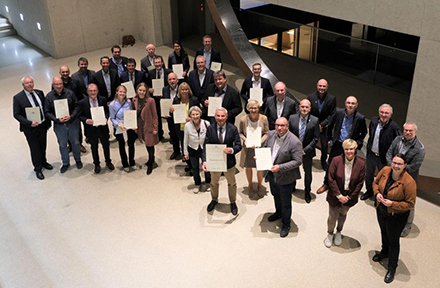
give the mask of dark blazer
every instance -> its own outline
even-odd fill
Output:
[[[154,63],[151,63],[147,54],[145,57],[141,59],[141,71],[143,71],[147,76],[148,74],[148,69],[146,69],[150,66],[154,66]],[[155,54],[154,57],[161,56]],[[165,70],[165,64],[164,62],[163,67]]]
[[[292,133],[288,131],[285,139],[280,147],[277,155],[274,161],[273,165],[279,165],[280,169],[278,172],[274,172],[274,179],[277,184],[282,185],[287,185],[292,183],[296,180],[301,178],[299,167],[302,163],[303,152],[302,145],[298,138]],[[270,131],[266,141],[263,147],[270,147],[272,154],[273,152],[273,148],[278,135],[277,131]],[[268,171],[264,171],[264,177],[266,177]]]
[[[353,121],[352,130],[349,137],[357,142],[359,151],[363,146],[363,142],[365,137],[367,133],[367,129],[366,125],[365,116],[357,111],[355,111]],[[330,121],[328,126],[327,135],[328,139],[334,143],[339,140],[342,125],[345,114],[345,109],[337,109],[337,110],[332,117]]]
[[[113,61],[113,57],[111,57],[109,63],[110,61],[110,69],[112,69],[116,71],[117,73],[118,71],[118,67]],[[125,72],[126,70],[127,72],[127,64],[128,58],[123,56],[121,56],[122,60],[122,64]]]
[[[267,98],[271,96],[275,96],[270,82],[268,78],[261,77],[261,87],[263,90],[263,102],[265,103]],[[251,82],[252,77],[249,77],[244,80],[241,90],[241,96],[243,100],[247,103],[249,99],[250,88],[252,88],[252,80]]]
[[[214,83],[214,73],[211,69],[206,69],[205,77],[202,85],[200,85],[200,83],[197,68],[189,73],[188,79],[188,83],[190,86],[194,96],[198,98],[200,102],[204,98],[208,85]]]
[[[195,106],[199,107],[200,103],[197,97],[191,96],[190,95],[189,102],[189,108]],[[180,98],[176,96],[173,100],[173,105],[178,104],[180,104]],[[180,131],[180,123],[175,123],[175,127],[176,131]],[[173,114],[171,113],[172,120],[174,124],[174,122]],[[169,90],[168,88],[168,92],[169,94]],[[169,98],[169,95],[168,96]]]
[[[77,72],[73,73],[71,77],[76,80],[79,85],[79,90],[84,96],[87,95],[87,88],[84,82],[84,80],[82,76],[78,70]],[[93,78],[94,78],[95,71],[93,70],[89,70],[88,68],[87,72],[88,78],[88,83],[92,83]],[[82,99],[77,99],[78,101]]]
[[[20,123],[19,130],[26,133],[32,133],[36,127],[31,127],[32,121],[27,120],[26,115],[25,108],[32,106],[25,93],[23,89],[22,91],[17,94],[13,97],[13,115],[16,120]],[[41,103],[43,106],[43,114],[44,112],[46,103],[45,102],[45,98],[43,92],[40,90],[34,89],[34,90],[39,98]],[[46,121],[39,125],[46,125],[48,130],[51,126],[51,121],[46,116]]]
[[[63,82],[64,88],[70,89],[70,90],[74,92],[75,96],[76,96],[78,101],[82,100],[83,98],[87,96],[82,93],[82,89],[77,79],[74,79],[71,77],[70,76],[68,82],[64,82],[64,79]],[[53,87],[51,84],[51,89],[52,91]]]
[[[109,96],[108,93],[107,88],[103,77],[102,70],[102,69],[96,72],[93,78],[92,82],[98,86],[99,94],[101,96],[105,97],[107,100],[107,102],[111,102],[114,98],[116,94],[116,89],[121,83],[118,74],[117,70],[109,69],[111,86],[111,93]]]
[[[269,124],[269,129],[274,131],[275,127],[275,122],[277,119],[277,111],[276,100],[277,102],[276,96],[272,96],[267,98],[265,112],[264,114],[267,116]],[[285,97],[284,104],[284,108],[281,117],[285,117],[287,120],[291,117],[289,116],[295,114],[297,110],[295,101],[286,96]]]
[[[210,68],[213,61],[216,62],[222,63],[222,62],[219,50],[212,48],[211,49],[211,59],[209,65]],[[197,70],[196,59],[198,55],[204,56],[204,48],[202,47],[197,50],[195,55],[194,58],[193,69],[196,70]]]
[[[365,162],[361,159],[355,156],[349,183],[349,192],[347,193],[344,192],[345,175],[345,154],[334,157],[330,164],[328,171],[329,189],[326,200],[328,201],[330,206],[335,207],[343,204],[338,200],[336,196],[341,194],[345,196],[349,196],[351,199],[343,205],[351,207],[355,205],[358,201],[358,195],[363,185],[365,177]]]
[[[228,110],[228,117],[227,121],[230,123],[235,125],[235,118],[241,113],[242,109],[242,105],[238,91],[237,91],[229,85],[227,85],[227,89],[222,102],[222,107],[223,107]],[[209,96],[213,96],[215,93],[215,88],[216,88],[215,84],[210,84],[207,88],[205,94],[205,96],[202,101],[203,104],[206,99],[207,101]]]
[[[143,83],[148,84],[148,79],[144,73],[140,71],[135,69],[134,74],[135,77],[134,88],[136,91],[136,88],[139,84],[143,82]],[[123,83],[129,81],[129,72],[127,71],[125,71],[121,74],[120,79],[121,83]],[[151,87],[150,85],[149,87]]]
[[[86,137],[91,138],[96,137],[99,133],[98,131],[106,133],[108,136],[109,132],[108,125],[94,126],[86,123],[87,119],[92,119],[90,108],[91,108],[90,104],[89,97],[87,97],[78,102],[78,108],[79,114],[78,118],[84,123],[84,133]],[[98,94],[98,106],[103,106],[106,119],[110,118],[109,117],[109,109],[107,103],[108,102],[106,97],[100,96]]]
[[[326,94],[323,106],[321,113],[319,113],[319,109],[318,102],[319,95],[318,91],[313,93],[309,94],[307,98],[311,103],[311,110],[310,114],[316,117],[318,117],[320,124],[324,130],[328,125],[330,120],[336,110],[336,97],[328,93]]]
[[[379,157],[382,164],[387,165],[386,156],[388,150],[391,144],[396,137],[401,135],[400,129],[396,122],[391,119],[385,125],[380,132],[379,139]],[[367,151],[370,151],[372,147],[375,133],[376,133],[376,129],[379,123],[379,117],[376,116],[371,119],[369,127],[369,138],[367,144]]]
[[[179,61],[178,60],[175,53],[173,52],[169,54],[168,61],[168,68],[172,70],[172,65],[175,64],[183,64],[183,70],[187,72],[187,76],[188,76],[188,72],[190,68],[189,59],[187,54],[185,58],[184,58]],[[176,75],[179,77],[181,77],[181,75]]]
[[[230,123],[226,122],[226,129],[225,138],[223,142],[225,144],[233,149],[233,154],[227,154],[227,169],[233,168],[236,164],[236,159],[235,154],[241,151],[242,147],[240,138],[238,130],[236,126]],[[202,161],[206,163],[206,144],[220,144],[218,137],[217,130],[217,122],[209,126],[206,133],[205,141],[202,156]]]
[[[318,118],[312,115],[308,115],[306,123],[306,129],[304,134],[304,138],[302,143],[303,147],[303,151],[306,156],[313,157],[316,155],[315,148],[317,142],[319,138],[320,133],[319,126],[319,122]],[[300,114],[295,114],[290,116],[289,121],[289,129],[295,136],[299,137],[299,132]]]
[[[152,70],[148,72],[148,83],[149,88],[152,88],[152,79],[157,79],[156,77],[157,75],[156,70]],[[164,87],[168,85],[168,76],[172,71],[173,70],[163,68],[164,74],[164,78],[163,76],[164,83]]]

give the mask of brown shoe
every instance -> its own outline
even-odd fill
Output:
[[[326,184],[323,185],[318,189],[316,193],[319,194],[321,194],[325,192],[329,189],[328,185],[324,185]]]
[[[82,153],[86,153],[87,152],[86,148],[82,145],[81,144],[80,149]]]
[[[107,168],[110,170],[114,170],[115,169],[114,165],[110,162],[106,163]]]
[[[100,165],[95,165],[94,172],[97,174],[101,172],[101,168]]]
[[[173,152],[170,157],[170,160],[172,160],[176,159],[179,155],[178,153]]]

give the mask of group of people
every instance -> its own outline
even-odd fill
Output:
[[[148,155],[147,175],[152,173],[155,161],[155,146],[164,139],[162,117],[166,119],[173,151],[169,160],[181,159],[187,163],[185,170],[192,173],[195,184],[194,193],[204,190],[211,193],[211,201],[206,208],[210,214],[218,203],[220,176],[226,176],[231,213],[237,215],[236,154],[241,151],[240,166],[244,168],[248,184],[249,197],[264,197],[263,179],[269,182],[270,190],[274,198],[275,212],[267,218],[269,222],[282,221],[281,237],[286,237],[290,232],[292,207],[292,194],[296,189],[296,181],[301,178],[299,168],[302,164],[304,172],[304,198],[307,204],[311,202],[312,160],[316,155],[315,148],[320,142],[322,169],[326,171],[323,183],[316,194],[326,192],[329,209],[327,236],[324,241],[326,247],[342,244],[342,231],[348,210],[358,202],[359,192],[366,181],[366,191],[361,197],[362,201],[374,196],[382,240],[382,250],[372,258],[377,262],[389,256],[388,272],[384,278],[387,283],[393,281],[399,253],[399,237],[408,235],[413,220],[419,168],[424,158],[424,146],[417,138],[417,125],[411,122],[404,123],[402,135],[398,125],[391,119],[394,110],[386,103],[379,107],[379,116],[372,118],[367,131],[365,116],[357,111],[358,103],[356,97],[350,96],[345,99],[345,109],[336,109],[336,98],[328,92],[328,83],[324,78],[318,81],[317,90],[298,103],[286,96],[286,84],[279,82],[272,86],[269,80],[261,76],[261,64],[255,63],[252,67],[252,76],[245,79],[240,93],[228,84],[224,70],[211,71],[212,62],[221,63],[220,51],[212,48],[212,39],[208,35],[203,37],[203,47],[197,51],[194,61],[194,68],[191,72],[188,56],[179,40],[173,43],[174,51],[168,56],[168,70],[161,55],[156,55],[153,43],[146,46],[147,55],[141,61],[141,70],[136,70],[136,59],[121,56],[121,48],[116,45],[111,48],[112,57],[103,56],[100,60],[102,69],[96,72],[88,69],[88,60],[82,56],[78,61],[79,70],[71,76],[69,66],[60,66],[59,77],[53,77],[51,91],[45,96],[41,90],[34,89],[34,81],[30,75],[22,78],[23,90],[13,97],[13,114],[28,142],[36,178],[44,180],[43,169],[53,169],[46,159],[46,134],[52,123],[58,141],[62,162],[60,173],[65,173],[70,167],[69,149],[79,170],[84,166],[81,160],[82,136],[80,120],[83,124],[86,141],[90,144],[96,174],[101,172],[98,148],[100,142],[103,149],[106,166],[110,171],[115,169],[110,156],[110,138],[112,133],[118,142],[121,161],[125,172],[136,170],[135,151],[136,139],[145,144]],[[210,171],[207,161],[207,144],[224,144],[223,152],[226,156],[226,171]],[[253,186],[253,172],[256,168],[256,148],[270,147],[272,167],[264,171],[257,171],[257,188]],[[173,116],[175,109],[172,105],[166,115],[161,115],[161,99],[171,99],[173,104],[185,106],[186,118],[184,123],[176,123]],[[106,123],[94,123],[92,109],[103,106]],[[127,111],[136,111],[137,127],[128,127],[123,123]],[[210,97],[221,97],[221,107],[217,108],[213,117],[208,115]],[[261,131],[261,143],[247,145],[249,131]],[[369,133],[366,162],[355,155],[362,147],[367,133]],[[40,114],[39,121],[29,120],[28,109],[37,107]],[[153,79],[163,79],[164,85],[161,93],[155,92],[152,83]],[[262,88],[261,102],[251,98],[251,88]],[[131,81],[136,95],[130,99],[127,94],[126,81]],[[56,106],[66,98],[66,113],[60,116]],[[175,64],[183,64],[183,75],[178,75],[170,69]],[[240,118],[236,127],[236,118],[243,110],[242,100],[245,104],[245,115]],[[205,188],[200,176],[200,162],[205,178]]]

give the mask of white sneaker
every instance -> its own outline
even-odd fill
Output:
[[[199,193],[200,190],[200,186],[196,186],[193,190],[194,195],[195,194]]]
[[[332,245],[333,240],[333,236],[332,234],[328,234],[324,241],[325,246],[328,248],[330,248]]]
[[[340,246],[342,242],[342,237],[341,232],[336,232],[334,239],[334,243],[336,246]]]
[[[137,170],[137,166],[135,165],[134,165],[130,167],[132,168],[130,169]]]
[[[130,170],[130,168],[129,167],[125,167],[122,169],[126,172],[129,172]]]

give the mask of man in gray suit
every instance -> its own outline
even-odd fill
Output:
[[[283,226],[279,236],[285,237],[289,234],[291,218],[292,208],[291,200],[293,187],[296,180],[301,178],[299,168],[302,162],[303,151],[301,142],[294,134],[289,131],[289,125],[286,118],[281,117],[276,120],[275,127],[276,131],[270,131],[264,146],[271,148],[271,152],[273,165],[268,171],[265,171],[265,178],[270,184],[270,189],[274,199],[276,212],[267,218],[269,222],[273,222],[282,217]]]
[[[310,196],[312,177],[312,159],[316,154],[315,147],[320,136],[319,122],[318,118],[310,114],[311,108],[311,101],[304,99],[300,102],[299,109],[300,114],[291,115],[289,119],[289,130],[296,136],[297,136],[302,143],[303,147],[303,157],[302,159],[304,172],[305,200],[307,203],[311,203],[311,194]],[[293,192],[295,189],[294,185]]]

